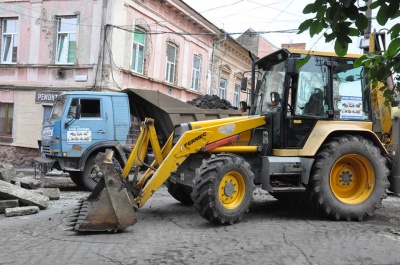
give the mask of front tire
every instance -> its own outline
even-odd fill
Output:
[[[97,165],[95,161],[96,157],[97,156],[93,155],[86,162],[85,167],[82,173],[82,180],[84,187],[90,191],[93,191],[98,182],[99,182],[100,178],[97,173],[101,171],[100,167]]]
[[[382,199],[386,198],[386,189],[389,185],[388,179],[389,171],[385,159],[381,154],[381,150],[377,147],[369,140],[360,136],[345,135],[333,139],[321,148],[317,155],[313,168],[311,180],[313,200],[316,202],[318,208],[326,215],[337,220],[363,220],[368,216],[372,216],[375,209],[380,207]]]
[[[202,217],[211,222],[219,224],[232,224],[240,221],[249,210],[249,206],[253,200],[254,180],[254,173],[251,171],[250,166],[242,157],[232,154],[217,154],[208,159],[203,161],[202,165],[196,170],[193,189],[191,196],[195,207]]]

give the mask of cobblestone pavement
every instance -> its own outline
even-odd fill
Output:
[[[131,264],[353,264],[400,264],[400,197],[390,196],[383,201],[383,207],[376,211],[374,218],[361,222],[342,222],[332,221],[322,217],[305,205],[278,202],[265,192],[257,189],[255,193],[255,202],[242,222],[231,226],[218,226],[211,224],[199,216],[193,207],[183,206],[172,198],[162,186],[138,213],[138,223],[123,232],[117,233],[104,233],[82,234],[65,231],[66,216],[76,204],[78,199],[86,197],[89,193],[80,191],[62,191],[61,201],[51,201],[49,208],[35,215],[7,218],[0,215],[0,264],[70,264],[116,264],[120,265]]]

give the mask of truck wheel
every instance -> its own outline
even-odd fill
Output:
[[[84,169],[82,173],[82,180],[85,188],[89,190],[89,191],[93,191],[99,180],[99,178],[97,174],[100,170],[100,169],[95,162],[95,160],[96,156],[94,155],[89,158],[86,162]]]
[[[70,171],[68,172],[71,179],[75,184],[81,187],[84,187],[83,179],[82,174],[82,172],[73,171],[73,172]]]
[[[324,214],[337,220],[362,220],[368,216],[372,216],[375,209],[380,207],[382,199],[386,198],[386,189],[389,185],[387,177],[389,173],[385,158],[381,154],[381,150],[377,147],[369,140],[360,136],[345,135],[333,139],[325,145],[322,148],[318,153],[313,167],[311,180],[313,200],[316,202],[317,206]]]
[[[251,170],[249,165],[242,157],[232,154],[217,154],[208,159],[203,161],[202,165],[196,170],[193,189],[191,196],[195,207],[202,217],[211,222],[219,224],[232,224],[240,221],[249,210],[249,206],[253,200],[254,180],[254,174]]]
[[[188,187],[177,183],[173,183],[172,181],[168,180],[165,183],[171,196],[180,202],[185,205],[193,205],[193,201],[190,195],[192,190],[192,189]]]

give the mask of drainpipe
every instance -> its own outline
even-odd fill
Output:
[[[215,51],[216,45],[226,40],[227,35],[225,34],[224,33],[224,37],[221,39],[213,43],[212,60],[211,71],[211,75],[210,79],[211,79],[209,92],[207,93],[210,95],[212,95],[213,91],[213,75],[214,63]]]

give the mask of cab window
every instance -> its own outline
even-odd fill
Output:
[[[81,106],[81,118],[97,118],[101,117],[100,99],[78,99],[76,98],[71,101],[71,103],[68,114],[67,118],[73,118],[76,116],[76,112],[78,104],[82,105]]]
[[[370,90],[365,78],[363,67],[354,68],[353,65],[354,61],[349,59],[336,59],[337,63],[333,69],[333,97],[335,113],[335,118],[343,120],[369,120],[369,111],[370,105],[369,100],[369,92]]]
[[[298,87],[298,91],[297,95],[295,113],[296,115],[315,116],[323,117],[327,116],[326,112],[328,109],[328,104],[326,100],[326,89],[328,82],[328,69],[326,65],[326,58],[313,56],[300,70],[299,74]]]

